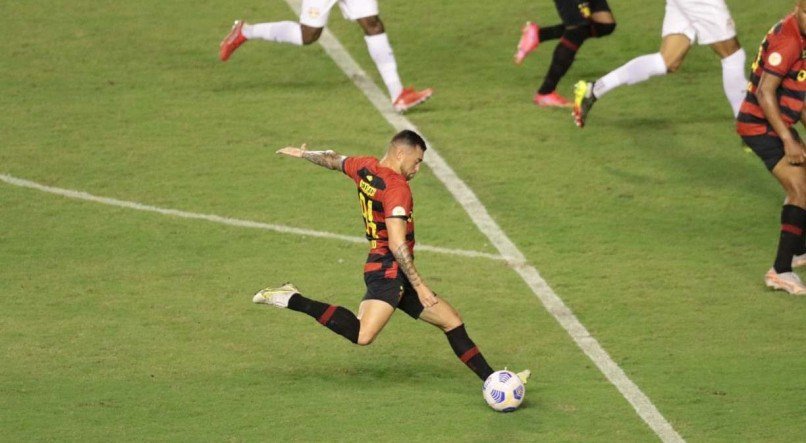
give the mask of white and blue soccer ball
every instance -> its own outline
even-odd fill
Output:
[[[525,396],[525,386],[516,374],[507,370],[501,370],[493,373],[486,379],[482,387],[483,396],[486,402],[495,410],[501,412],[510,412],[516,410],[521,404]]]

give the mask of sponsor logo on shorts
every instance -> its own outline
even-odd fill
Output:
[[[308,17],[313,18],[318,18],[321,14],[320,10],[317,8],[312,7],[308,9],[307,12]]]
[[[578,8],[582,17],[588,19],[591,15],[591,11],[588,2],[584,2],[580,4],[579,3]]]

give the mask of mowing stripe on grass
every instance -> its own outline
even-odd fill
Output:
[[[33,189],[70,198],[88,201],[130,209],[156,213],[190,219],[204,220],[216,223],[240,227],[268,230],[281,233],[338,240],[352,243],[367,244],[366,238],[292,227],[283,225],[273,224],[230,218],[217,215],[195,213],[172,209],[162,208],[129,201],[97,196],[85,192],[48,186],[0,173],[0,180],[9,184],[16,186]],[[490,259],[499,261],[504,260],[503,256],[476,251],[456,249],[418,244],[416,247],[417,251],[425,251],[449,255]]]
[[[625,398],[643,420],[663,442],[683,442],[682,438],[649,399],[612,359],[604,349],[540,275],[537,269],[527,263],[525,257],[492,218],[485,207],[473,192],[430,144],[424,160],[468,214],[471,219],[527,284],[548,311],[560,324],[582,350]],[[360,67],[332,33],[325,29],[318,42],[337,65],[355,84],[392,127],[397,130],[410,129],[422,134],[409,120],[393,111],[389,99]],[[285,0],[298,15],[300,10],[300,0]]]

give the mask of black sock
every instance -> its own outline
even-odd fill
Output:
[[[560,38],[563,34],[565,30],[565,26],[561,24],[553,26],[545,27],[540,27],[538,34],[539,40],[541,43],[545,41]]]
[[[288,306],[289,309],[307,314],[329,329],[357,344],[360,327],[360,322],[354,314],[347,309],[340,306],[331,305],[306,298],[300,294],[295,294],[289,299]]]
[[[779,243],[774,268],[777,273],[792,272],[791,262],[794,255],[803,245],[804,224],[806,224],[806,211],[802,208],[792,205],[784,205],[781,214],[781,229]]]
[[[590,35],[590,31],[588,27],[578,28],[566,29],[554,51],[550,67],[542,84],[538,91],[539,94],[548,94],[554,91],[559,82],[569,69],[575,60],[575,56],[579,48],[582,44]]]
[[[466,331],[464,324],[446,332],[446,334],[450,345],[457,356],[464,363],[483,381],[487,379],[494,371],[488,364],[474,343],[469,337]]]

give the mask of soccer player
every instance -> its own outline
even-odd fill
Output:
[[[299,46],[312,44],[318,40],[328,20],[330,11],[337,2],[345,17],[358,22],[365,34],[364,38],[369,52],[388,90],[394,109],[399,112],[404,112],[430,98],[433,93],[431,87],[417,92],[413,87],[404,88],[398,74],[396,60],[378,12],[377,0],[303,0],[299,22],[285,21],[250,25],[241,20],[237,20],[229,33],[220,44],[220,60],[227,61],[235,50],[248,40],[257,39],[273,42],[287,43]]]
[[[415,241],[412,194],[408,183],[419,170],[426,148],[425,141],[415,132],[405,129],[394,136],[380,160],[374,157],[346,157],[333,151],[308,151],[304,143],[300,148],[288,147],[277,150],[278,154],[304,159],[325,168],[342,172],[355,182],[370,249],[364,268],[364,279],[367,289],[356,315],[346,308],[315,300],[302,295],[296,287],[289,283],[281,287],[263,289],[254,296],[253,302],[289,309],[307,314],[332,331],[359,345],[370,345],[398,308],[415,319],[420,319],[441,329],[457,357],[483,381],[494,372],[469,336],[459,314],[447,301],[436,294],[425,282],[414,262],[414,249]],[[530,373],[526,370],[517,375],[525,382]]]
[[[692,44],[697,41],[700,45],[709,45],[716,54],[721,58],[723,89],[735,116],[744,97],[747,82],[744,72],[746,56],[736,37],[735,26],[724,0],[667,0],[662,30],[662,40],[659,52],[638,57],[593,82],[580,81],[574,86],[575,97],[573,113],[576,126],[584,127],[589,112],[594,103],[608,92],[625,84],[630,85],[645,81],[651,77],[675,72],[680,67]]]
[[[765,286],[801,295],[806,294],[806,287],[792,268],[806,264],[806,252],[804,248],[804,230],[806,223],[806,149],[796,130],[792,126],[798,122],[805,124],[804,103],[806,96],[806,62],[803,57],[806,52],[806,0],[798,0],[794,12],[775,25],[765,37],[752,67],[751,83],[738,115],[736,128],[743,141],[758,155],[786,192],[786,198],[781,212],[781,228],[777,252],[773,266],[764,276]]]
[[[554,39],[560,39],[554,50],[550,66],[542,84],[533,98],[533,102],[540,106],[570,107],[573,103],[556,92],[556,86],[574,62],[576,54],[586,39],[593,37],[597,38],[609,35],[615,30],[616,22],[606,0],[583,1],[579,0],[554,0],[555,6],[563,23],[544,27],[528,21],[522,29],[522,34],[514,58],[516,64],[521,64],[527,55],[538,47],[540,43]]]

